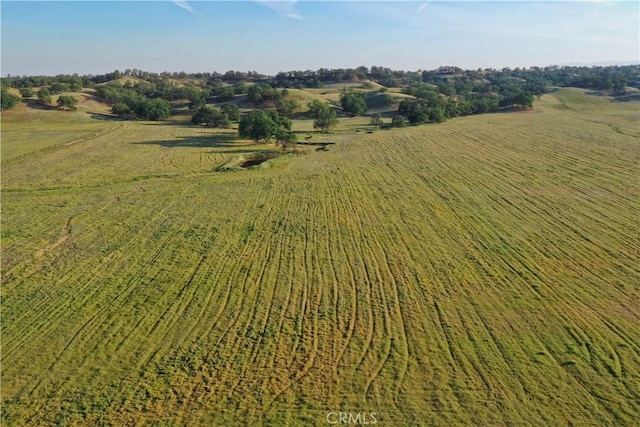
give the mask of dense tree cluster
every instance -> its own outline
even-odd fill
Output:
[[[46,88],[41,88],[38,92],[37,96],[40,103],[44,105],[50,104],[52,100],[51,92]]]
[[[1,104],[0,111],[8,110],[16,106],[20,99],[19,97],[8,92],[7,88],[3,86],[1,90],[0,97]]]
[[[51,93],[56,94],[64,92],[68,92],[71,91],[71,87],[69,84],[65,83],[58,82],[54,82],[54,83],[50,85],[50,89]]]
[[[459,111],[450,111],[454,115],[462,115],[482,113],[495,110],[500,107],[519,105],[523,107],[532,107],[533,97],[543,94],[543,88],[539,88],[529,84],[510,80],[495,86],[483,84],[470,85],[441,83],[437,85],[426,83],[414,83],[404,88],[402,92],[427,101],[431,104],[437,104],[441,100],[455,98]]]
[[[218,84],[211,91],[211,96],[215,97],[218,102],[227,102],[233,100],[235,95],[234,87],[227,85]]]
[[[640,88],[640,66],[630,66],[588,67],[560,67],[556,66],[544,67],[532,67],[528,69],[513,69],[491,70],[486,73],[486,77],[493,85],[500,85],[506,79],[514,79],[521,80],[538,87],[550,86],[573,87],[602,90],[617,90],[621,93],[627,85]]]
[[[353,115],[358,116],[363,115],[367,110],[367,104],[365,94],[361,92],[357,92],[352,89],[342,91],[340,101],[344,112]]]
[[[444,121],[446,118],[445,112],[441,102],[431,103],[423,99],[407,99],[400,103],[398,111],[407,116],[408,120],[411,124],[434,123],[438,123]]]
[[[33,91],[31,87],[24,87],[26,88],[21,88],[19,91],[22,98],[24,99],[28,99],[32,97],[33,97]]]
[[[200,108],[197,112],[192,118],[192,123],[197,125],[204,124],[208,127],[215,127],[225,128],[229,126],[231,122],[228,116],[223,112],[219,110],[212,107],[205,106]]]
[[[256,106],[269,107],[275,107],[278,112],[282,115],[289,117],[299,108],[298,102],[294,99],[287,99],[289,92],[286,88],[281,90],[273,87],[267,83],[256,83],[256,84],[249,86],[247,90],[247,100]]]
[[[170,116],[171,112],[171,106],[167,100],[160,98],[150,99],[141,97],[136,103],[135,100],[133,106],[129,106],[134,114],[138,117],[142,119],[155,121],[158,120],[162,120]]]
[[[236,104],[232,104],[231,103],[227,104],[223,104],[220,108],[222,113],[226,114],[230,121],[238,121],[240,118],[240,112],[239,108]]]
[[[447,97],[436,92],[432,92],[428,95],[420,98],[411,98],[401,101],[398,108],[398,112],[406,117],[411,124],[434,123],[438,123],[454,117],[475,114],[481,114],[497,110],[499,106],[499,99],[497,95],[493,94],[479,94],[473,93],[464,98],[460,97]]]
[[[223,104],[219,110],[215,108],[206,106],[200,107],[196,113],[192,118],[192,123],[197,125],[204,124],[209,127],[221,127],[225,128],[230,126],[231,122],[240,120],[240,114],[239,107],[234,104]]]
[[[238,82],[232,85],[234,93],[235,94],[246,94],[248,90],[248,85],[242,82]]]
[[[171,107],[169,102],[163,98],[150,98],[136,90],[117,84],[109,84],[96,87],[95,95],[97,99],[112,105],[112,113],[124,116],[131,116],[146,120],[162,120],[168,117],[171,113]]]
[[[529,109],[533,107],[534,97],[543,94],[544,87],[533,82],[500,75],[493,79],[474,80],[464,76],[453,80],[440,80],[435,83],[415,82],[403,88],[403,92],[416,98],[404,100],[399,104],[398,112],[406,116],[409,122],[413,124],[428,123],[437,123],[453,117],[491,112],[503,108],[516,106]],[[435,77],[430,73],[423,73],[423,79],[429,80]],[[453,67],[446,71],[453,73],[460,71]]]
[[[123,85],[116,81],[107,84],[111,86],[121,86],[127,89],[133,90],[139,94],[149,98],[161,98],[170,101],[182,99],[187,99],[193,103],[197,103],[198,99],[203,100],[209,96],[209,92],[193,85],[181,86],[172,81],[165,79],[161,79],[156,81],[140,81],[134,82],[128,81]],[[96,89],[100,87],[99,85]]]
[[[57,101],[57,105],[63,110],[74,110],[76,109],[77,99],[72,96],[66,95],[60,95]]]
[[[285,116],[281,115],[275,110],[265,110],[260,109],[252,110],[241,118],[239,124],[239,136],[243,138],[248,138],[253,140],[257,143],[263,141],[265,144],[275,137],[277,141],[291,141],[295,138],[287,133],[291,133],[292,124],[290,119]]]
[[[258,83],[249,87],[247,93],[247,99],[248,101],[257,105],[261,104],[267,101],[271,101],[275,103],[279,102],[283,99],[283,95],[281,91],[277,89],[266,83]]]

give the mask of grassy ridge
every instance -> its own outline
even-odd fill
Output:
[[[2,340],[3,420],[9,424],[100,423],[324,425],[328,411],[377,412],[378,421],[391,425],[632,425],[640,416],[640,270],[638,266],[638,105],[612,103],[569,90],[545,96],[534,112],[473,116],[441,124],[357,136],[337,133],[330,151],[271,161],[271,167],[232,173],[214,173],[215,167],[237,151],[256,149],[186,127],[128,122],[97,138],[20,158],[3,166],[3,297]]]

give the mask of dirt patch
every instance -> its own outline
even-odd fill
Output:
[[[259,158],[249,159],[243,162],[240,166],[242,168],[248,168],[250,167],[259,165],[264,162],[277,156],[266,156]]]
[[[220,172],[238,170],[242,170],[261,165],[267,161],[281,156],[282,153],[270,151],[268,152],[255,152],[233,157],[228,161],[214,170]]]

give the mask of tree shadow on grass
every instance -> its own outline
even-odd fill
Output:
[[[165,140],[133,142],[132,144],[139,145],[159,145],[165,147],[178,148],[176,147],[195,148],[214,148],[237,147],[243,146],[236,141],[237,137],[233,135],[221,134],[214,134],[216,135],[178,137],[175,139]]]
[[[640,94],[628,94],[626,95],[622,95],[613,98],[613,102],[627,102],[640,101]]]
[[[334,145],[335,143],[336,142],[322,141],[311,141],[303,140],[297,142],[298,145],[307,146],[317,146],[324,147],[330,145]]]
[[[33,109],[42,110],[57,110],[57,107],[52,105],[47,104],[43,104],[41,101],[32,99],[25,99],[21,100],[26,104],[26,106]]]
[[[198,126],[193,124],[191,121],[174,120],[168,119],[161,121],[157,121],[150,123],[145,123],[144,126],[165,126],[180,127],[184,127],[197,128]],[[202,129],[206,129],[204,126]]]
[[[95,112],[86,112],[89,114],[92,119],[106,121],[126,121],[130,120],[130,118],[107,114]]]
[[[232,123],[231,127],[225,128],[216,128],[193,124],[190,120],[177,120],[171,118],[161,121],[157,121],[145,123],[144,126],[161,126],[180,127],[196,129],[200,129],[202,131],[214,131],[217,129],[224,129],[233,131],[237,131],[237,123]],[[176,115],[171,116],[176,118]]]
[[[156,145],[169,148],[210,148],[214,150],[209,153],[230,154],[241,154],[252,153],[260,150],[253,143],[242,142],[238,141],[236,136],[227,134],[216,134],[212,135],[200,136],[180,137],[170,140],[160,140],[150,141],[132,142],[133,145]]]

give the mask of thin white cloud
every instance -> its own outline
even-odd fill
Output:
[[[422,4],[417,8],[416,12],[419,13],[425,9],[433,0],[427,0],[426,2]]]
[[[296,13],[287,13],[283,15],[292,19],[301,20],[303,20],[303,17],[300,15]]]
[[[255,2],[270,9],[281,15],[291,19],[302,20],[304,18],[295,11],[295,6],[298,0],[281,1],[277,0],[255,0]]]
[[[189,5],[187,1],[181,0],[173,0],[172,2],[177,6],[187,11],[192,14],[197,14],[197,13],[194,8],[190,5]]]

